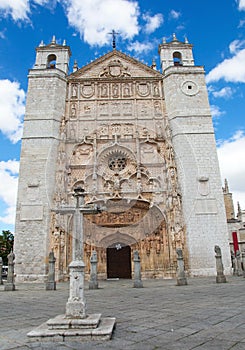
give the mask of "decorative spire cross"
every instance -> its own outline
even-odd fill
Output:
[[[113,28],[112,32],[108,33],[108,34],[112,35],[112,45],[113,49],[116,49],[116,35],[119,35],[120,33],[115,31]]]

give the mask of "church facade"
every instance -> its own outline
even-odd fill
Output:
[[[175,276],[177,264],[176,248],[182,248],[186,271],[190,276],[216,274],[215,264],[214,245],[220,245],[225,272],[230,272],[230,258],[226,217],[212,121],[203,67],[194,65],[192,46],[187,41],[181,42],[173,35],[173,40],[159,45],[161,72],[157,71],[154,64],[150,67],[115,49],[80,69],[74,63],[73,72],[69,74],[70,46],[56,44],[55,37],[49,45],[40,44],[36,51],[36,61],[28,76],[28,88],[21,153],[15,236],[16,276],[18,281],[43,281],[47,274],[49,252],[53,249],[56,260],[56,275],[60,281],[69,277],[69,264],[72,258],[73,219],[71,214],[63,212],[62,208],[75,206],[74,189],[81,186],[85,192],[85,202],[105,207],[101,213],[84,215],[83,228],[84,233],[83,242],[86,273],[89,274],[91,253],[95,250],[98,256],[98,278],[131,278],[133,274],[133,252],[138,250],[141,260],[142,278],[166,278]]]

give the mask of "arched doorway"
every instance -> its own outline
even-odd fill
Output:
[[[131,279],[131,250],[130,246],[122,244],[123,243],[117,243],[110,246],[106,249],[107,257],[107,278],[114,278]]]

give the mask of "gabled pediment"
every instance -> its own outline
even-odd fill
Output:
[[[68,77],[71,79],[100,79],[109,78],[113,79],[122,78],[153,78],[162,78],[162,74],[150,67],[123,53],[117,50],[113,50],[73,73]]]

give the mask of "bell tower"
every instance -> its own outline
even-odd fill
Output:
[[[15,251],[16,259],[15,268],[18,281],[27,281],[31,275],[33,280],[43,281],[46,272],[48,237],[50,222],[50,210],[52,206],[57,156],[57,149],[60,138],[60,127],[62,118],[65,113],[65,106],[67,82],[71,52],[69,46],[57,44],[54,36],[51,43],[46,45],[42,42],[36,50],[36,59],[34,67],[29,70],[28,81],[28,89],[21,150],[19,181],[16,215],[15,240]]]
[[[204,67],[194,65],[192,46],[185,38],[185,42],[180,42],[173,34],[173,39],[168,44],[165,40],[159,46],[159,51],[163,76],[163,87],[167,113],[172,133],[173,142],[179,177],[179,184],[182,192],[183,210],[187,233],[187,242],[189,254],[190,271],[191,275],[215,275],[214,252],[214,246],[219,245],[222,251],[224,268],[229,273],[230,259],[227,225],[220,173],[218,162],[214,132],[207,91]],[[203,268],[199,267],[201,260]]]
[[[178,41],[175,34],[173,34],[173,39],[170,46],[170,43],[166,43],[166,39],[163,39],[163,43],[159,46],[159,49],[161,64],[162,71],[164,71],[167,67],[172,66],[194,66],[194,62],[192,50],[192,45],[188,43],[187,37],[184,43]]]

